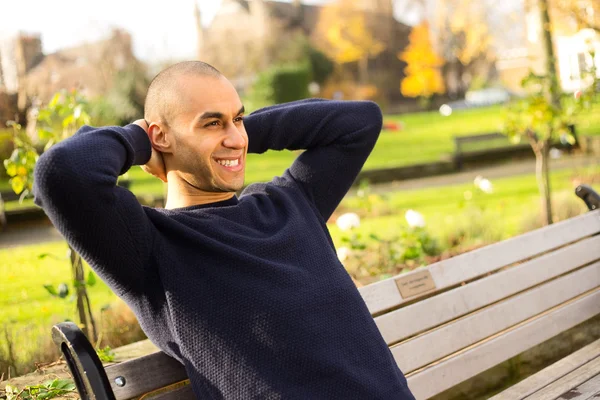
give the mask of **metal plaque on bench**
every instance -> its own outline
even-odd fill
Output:
[[[401,295],[404,299],[422,294],[430,291],[436,289],[435,283],[429,270],[423,270],[409,274],[396,279],[395,281]]]

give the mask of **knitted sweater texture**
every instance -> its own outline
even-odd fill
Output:
[[[118,176],[134,165],[143,165],[150,159],[151,147],[146,133],[137,125],[99,128],[83,127],[76,135],[56,145],[40,157],[35,172],[34,199],[45,211],[55,226],[107,284],[132,308],[146,334],[158,347],[185,365],[196,397],[200,399],[413,399],[405,381],[357,289],[338,259],[325,223],[354,181],[377,140],[383,120],[378,106],[370,102],[307,100],[264,108],[244,118],[251,153],[263,153],[268,150],[304,150],[286,171],[268,183],[250,184],[240,196],[222,202],[168,210],[141,206],[132,192],[116,185]]]

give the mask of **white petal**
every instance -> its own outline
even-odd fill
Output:
[[[360,217],[355,213],[346,213],[340,216],[339,216],[336,222],[339,228],[343,231],[347,231],[351,229],[356,228],[360,226]]]
[[[412,210],[407,210],[405,214],[405,218],[410,227],[425,227],[425,220],[423,216],[423,215],[418,212],[411,209]]]

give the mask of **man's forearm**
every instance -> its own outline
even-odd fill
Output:
[[[376,131],[375,140],[379,132],[377,127],[381,126],[381,111],[375,103],[363,101],[332,101],[320,99],[310,99],[267,107],[249,115],[244,121],[249,138],[249,153],[262,153],[268,150],[302,150],[331,145],[335,143],[340,145],[349,144],[355,146],[363,142],[368,146],[370,142],[374,143],[372,132]]]
[[[351,186],[373,148],[381,130],[382,116],[379,107],[374,102],[312,100],[285,104],[263,109],[245,118],[245,124],[249,140],[249,152],[262,153],[268,150],[306,150],[296,160],[288,170],[289,176],[302,187],[308,198],[316,207],[325,221],[327,220]]]

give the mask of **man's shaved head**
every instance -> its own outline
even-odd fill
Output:
[[[206,63],[199,61],[188,61],[175,64],[160,72],[152,81],[149,86],[145,100],[144,111],[144,118],[148,123],[160,121],[169,126],[173,118],[181,108],[180,97],[178,94],[181,86],[181,78],[188,76],[203,76],[217,78],[222,78],[223,76],[217,69]]]

